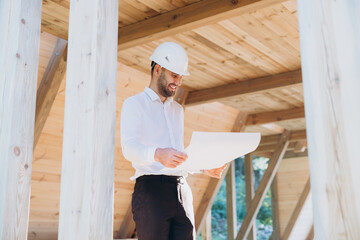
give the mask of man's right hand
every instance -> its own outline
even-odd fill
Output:
[[[170,168],[175,168],[185,161],[188,157],[185,153],[178,151],[172,148],[157,148],[155,152],[155,161],[157,161],[164,165],[165,167]]]

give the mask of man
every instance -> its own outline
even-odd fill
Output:
[[[194,223],[194,213],[192,203],[192,193],[185,179],[188,173],[175,168],[187,160],[187,156],[183,151],[184,112],[182,106],[173,100],[176,89],[181,85],[183,75],[188,75],[188,58],[186,52],[180,45],[172,42],[167,42],[158,46],[151,57],[151,81],[149,86],[141,93],[126,99],[123,105],[121,116],[121,141],[123,153],[126,159],[131,162],[136,171],[132,179],[136,179],[132,201],[132,210],[139,240],[188,240],[195,238]],[[223,168],[202,171],[208,175],[220,178]]]

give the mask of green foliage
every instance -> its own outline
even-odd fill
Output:
[[[220,240],[227,239],[226,196],[226,181],[223,182],[212,207],[212,238],[215,240]],[[237,218],[239,230],[241,223],[246,215],[245,194],[244,159],[242,158],[235,159],[236,191]],[[268,191],[258,214],[256,222],[257,230],[257,239],[267,239],[270,237],[272,230],[272,221],[271,198],[271,192]],[[253,159],[254,179],[255,190],[259,184],[268,164],[268,159],[266,158],[257,157]]]

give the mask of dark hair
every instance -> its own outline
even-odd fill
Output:
[[[156,65],[156,62],[152,61],[151,64],[151,77],[153,74],[153,72]]]

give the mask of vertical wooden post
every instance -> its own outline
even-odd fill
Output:
[[[274,240],[279,239],[281,238],[280,234],[279,217],[279,210],[278,189],[277,178],[277,174],[276,174],[271,185],[271,198],[272,214],[273,230],[270,240]]]
[[[253,168],[253,155],[252,153],[245,155],[244,164],[245,186],[246,191],[245,196],[246,206],[247,212],[250,208],[251,202],[254,196],[254,187]],[[256,221],[254,221],[251,228],[250,232],[248,236],[248,240],[256,240]]]
[[[40,36],[41,14],[41,0],[28,1],[24,0],[1,0],[0,5],[0,126],[0,239],[27,239],[29,209],[30,187],[33,145],[36,94]]]
[[[227,214],[227,227],[228,239],[234,240],[237,232],[237,224],[236,203],[236,194],[235,173],[235,161],[232,161],[229,165],[229,169],[226,176],[226,192]]]
[[[212,234],[211,229],[212,231],[211,220],[211,209],[207,214],[205,221],[204,227],[202,233],[202,240],[211,240],[212,238]]]
[[[117,37],[118,21],[118,0],[103,1],[99,0],[70,0],[70,18],[68,48],[64,128],[60,204],[59,229],[59,239],[112,239],[113,235],[114,158],[116,100]]]
[[[360,239],[360,190],[359,186],[360,178],[359,170],[360,164],[359,158],[360,154],[359,140],[360,132],[360,37],[360,1],[350,1],[303,0],[297,1],[298,5],[300,32],[301,54],[308,142],[314,215],[315,239]]]

